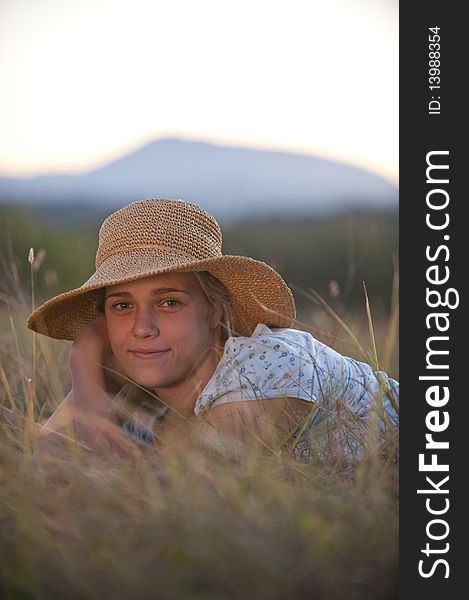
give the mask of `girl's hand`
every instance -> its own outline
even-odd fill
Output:
[[[106,353],[109,346],[106,323],[104,317],[100,317],[83,329],[73,343],[69,359],[72,380],[73,398],[73,405],[76,409],[87,411],[101,417],[112,418],[112,408],[107,391],[103,367]]]
[[[70,355],[70,366],[73,372],[74,368],[78,368],[84,364],[89,368],[93,365],[102,365],[106,356],[110,351],[106,322],[104,317],[99,317],[83,329],[73,343]]]

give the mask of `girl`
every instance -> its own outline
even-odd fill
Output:
[[[309,460],[313,454],[310,441],[322,421],[337,432],[345,420],[348,429],[363,423],[376,406],[384,426],[397,423],[397,383],[363,363],[342,356],[303,331],[292,329],[296,312],[292,293],[278,273],[266,264],[247,257],[222,255],[220,226],[212,216],[193,203],[162,198],[135,202],[108,216],[100,230],[95,273],[81,287],[53,298],[37,309],[28,319],[28,327],[53,338],[74,340],[70,355],[72,391],[43,427],[42,436],[57,438],[73,431],[78,441],[90,450],[128,455],[139,445],[180,453],[199,445],[212,446],[253,439],[265,451],[291,448],[295,457]]]

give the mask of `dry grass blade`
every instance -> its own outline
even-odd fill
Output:
[[[309,288],[307,292],[302,291],[303,295],[310,298],[319,304],[325,311],[328,314],[345,330],[361,353],[365,360],[369,361],[370,357],[368,352],[364,348],[357,336],[349,326],[344,319],[340,317],[337,313],[316,290]]]
[[[379,371],[379,361],[374,332],[373,321],[372,317],[370,304],[365,282],[363,282],[364,293],[365,295],[365,300],[367,319],[370,339],[372,347],[373,364],[375,371]]]
[[[391,360],[391,358],[397,346],[397,341],[399,333],[399,275],[397,269],[395,269],[393,279],[391,302],[391,311],[386,334],[382,353],[384,368],[388,370]]]

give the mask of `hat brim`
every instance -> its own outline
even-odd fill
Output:
[[[74,340],[83,329],[100,314],[96,306],[100,289],[110,286],[170,272],[194,272],[207,271],[217,278],[231,293],[234,316],[238,334],[250,336],[259,322],[272,327],[292,327],[296,314],[295,304],[291,291],[281,276],[267,264],[248,257],[225,255],[210,259],[196,260],[181,256],[177,259],[173,256],[164,258],[159,251],[155,253],[149,250],[143,253],[140,248],[138,254],[116,255],[112,256],[102,264],[88,281],[79,288],[58,295],[44,303],[29,316],[27,323],[29,329],[56,339]],[[116,276],[116,273],[126,273],[126,276]]]

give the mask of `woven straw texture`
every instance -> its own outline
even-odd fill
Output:
[[[295,316],[295,305],[291,291],[278,273],[265,263],[247,257],[222,255],[222,235],[219,225],[211,215],[195,204],[180,200],[160,198],[138,201],[126,206],[109,216],[102,225],[100,230],[95,272],[81,287],[59,295],[46,302],[32,313],[26,323],[30,329],[57,339],[74,340],[84,327],[100,315],[95,307],[100,288],[168,272],[208,271],[223,283],[232,296],[233,309],[239,335],[250,335],[260,321],[271,327],[291,327]]]

